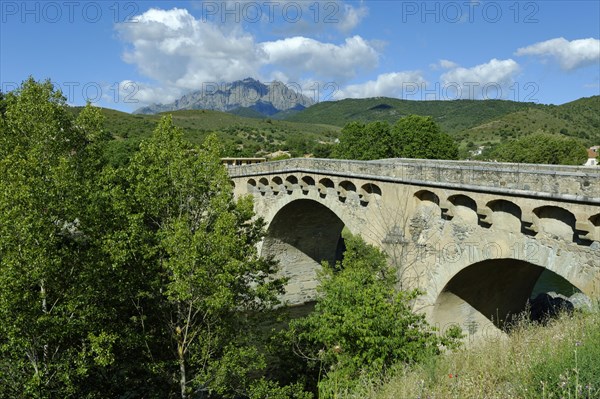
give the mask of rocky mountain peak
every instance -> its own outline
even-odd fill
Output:
[[[235,82],[219,84],[215,83],[205,84],[201,90],[188,93],[172,103],[164,104],[155,104],[138,109],[133,113],[148,114],[180,110],[204,109],[229,112],[242,108],[249,108],[263,115],[270,116],[281,111],[296,110],[301,110],[313,104],[313,100],[294,90],[282,82],[276,81],[266,84],[252,78],[247,78]]]

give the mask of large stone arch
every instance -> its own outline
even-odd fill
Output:
[[[434,305],[431,317],[433,321],[443,329],[451,324],[458,324],[470,335],[478,335],[498,332],[507,329],[517,316],[526,310],[529,302],[539,293],[553,291],[568,296],[581,291],[565,279],[541,266],[521,260],[506,258],[504,259],[490,259],[475,263],[457,273],[442,289]]]
[[[553,291],[568,296],[577,291],[593,297],[598,285],[597,264],[593,261],[599,253],[593,249],[557,239],[536,239],[510,231],[479,229],[476,241],[461,241],[447,236],[452,229],[447,229],[437,249],[435,264],[432,268],[435,272],[427,274],[421,285],[426,294],[417,305],[417,310],[424,310],[430,321],[443,329],[453,323],[459,324],[467,333],[477,337],[483,334],[500,334],[510,316],[524,310],[525,303],[540,293]]]
[[[287,201],[283,201],[268,223],[267,233],[263,241],[260,254],[265,257],[272,256],[280,262],[280,275],[289,279],[284,298],[290,305],[301,305],[315,300],[317,282],[317,275],[323,261],[334,262],[341,259],[344,247],[341,235],[342,231],[346,225],[338,214],[320,201],[309,198],[291,198]]]

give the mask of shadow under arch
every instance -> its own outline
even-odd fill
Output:
[[[435,303],[432,315],[432,321],[442,328],[452,324],[459,324],[468,335],[478,335],[500,330],[508,331],[515,317],[527,310],[528,303],[540,293],[554,292],[568,296],[581,291],[561,276],[543,267],[525,261],[508,258],[487,260],[475,263],[458,272],[446,285],[440,293]]]
[[[262,257],[272,257],[279,261],[280,275],[289,279],[283,300],[287,301],[289,305],[300,305],[314,301],[316,295],[317,275],[323,261],[333,263],[340,260],[345,249],[344,243],[341,234],[345,224],[332,210],[317,201],[310,199],[297,199],[283,206],[277,213],[269,225],[262,247],[261,253]]]

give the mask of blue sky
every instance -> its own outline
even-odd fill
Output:
[[[600,93],[600,2],[596,1],[308,1],[275,0],[271,1],[3,1],[0,5],[0,80],[2,91],[11,90],[30,75],[37,79],[49,78],[63,89],[69,103],[79,105],[89,100],[98,105],[130,112],[146,104],[169,102],[192,90],[213,90],[224,82],[251,77],[267,82],[278,79],[316,101],[354,97],[386,96],[412,100],[450,100],[460,98],[493,98],[560,104]]]

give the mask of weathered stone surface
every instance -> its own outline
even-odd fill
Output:
[[[508,315],[524,310],[528,299],[542,292],[555,291],[567,297],[578,291],[592,297],[600,294],[600,168],[484,163],[457,161],[393,160],[370,162],[305,159],[284,161],[231,168],[230,174],[235,184],[235,195],[253,194],[255,198],[255,211],[267,222],[268,232],[262,247],[262,254],[272,254],[282,260],[283,273],[291,277],[287,298],[293,305],[314,301],[315,287],[314,281],[321,260],[335,260],[339,255],[339,234],[344,227],[384,250],[397,270],[401,289],[417,287],[426,293],[415,303],[415,309],[422,312],[442,329],[453,323],[476,335],[499,332]],[[282,182],[286,188],[274,193],[271,186]]]
[[[473,189],[481,188],[505,194],[513,193],[519,195],[527,193],[533,196],[585,200],[600,204],[600,168],[551,165],[541,165],[458,161],[402,159],[371,161],[356,161],[302,158],[251,165],[235,168],[230,171],[233,178],[245,176],[291,172],[318,173],[326,176],[331,175],[355,176],[370,179],[403,182],[420,182],[441,187],[463,186]]]
[[[589,297],[582,293],[576,293],[569,297],[569,301],[571,302],[574,307],[574,309],[585,311],[591,311],[593,308],[593,303],[591,299]]]

